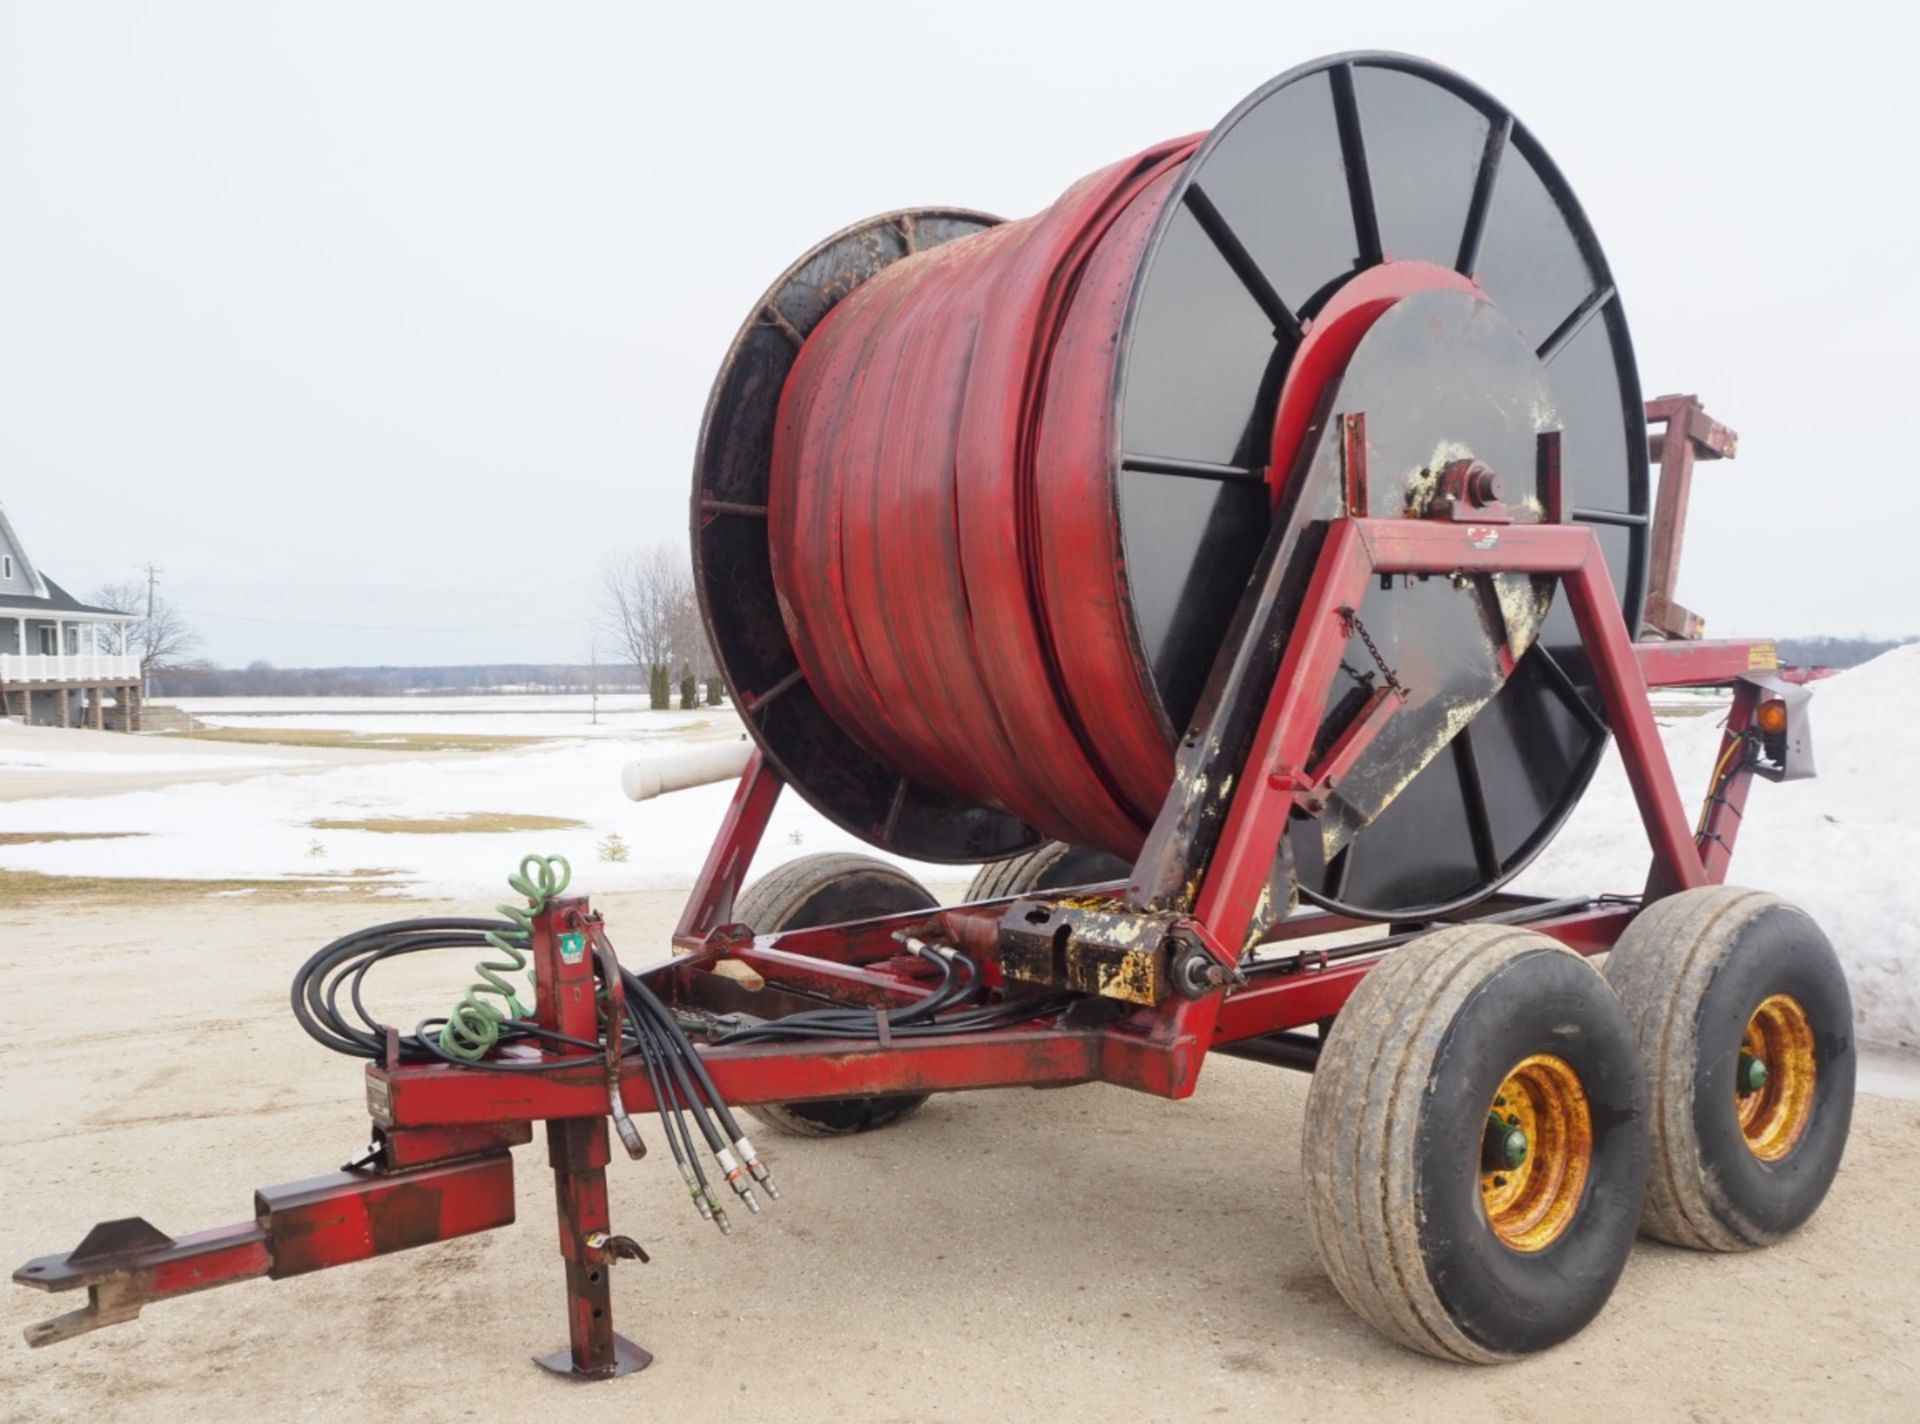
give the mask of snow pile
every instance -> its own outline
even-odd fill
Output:
[[[1804,907],[1830,936],[1850,979],[1861,1039],[1876,1046],[1920,1050],[1920,766],[1906,746],[1905,725],[1920,705],[1920,645],[1909,645],[1816,685],[1810,713],[1817,778],[1779,785],[1755,778],[1728,879],[1778,894]],[[1565,830],[1515,888],[1541,893],[1639,890],[1649,861],[1639,817],[1617,755],[1611,754]],[[1707,715],[1663,723],[1663,735],[1690,813],[1696,809],[1720,742],[1719,717]]]

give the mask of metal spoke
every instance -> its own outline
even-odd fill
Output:
[[[1499,875],[1502,865],[1497,849],[1485,789],[1471,735],[1471,726],[1461,728],[1452,743],[1453,753],[1477,864],[1481,875],[1491,878]]]
[[[1589,730],[1600,735],[1608,734],[1610,729],[1602,716],[1590,704],[1565,669],[1543,643],[1536,642],[1530,656],[1538,662],[1546,675],[1549,686]]]
[[[1335,900],[1344,900],[1350,880],[1355,840],[1349,839],[1326,866],[1327,883],[1324,895]]]
[[[762,309],[762,315],[767,324],[781,332],[797,350],[805,344],[806,336],[775,307],[768,305]]]
[[[1571,312],[1537,350],[1536,354],[1543,363],[1550,364],[1555,357],[1615,295],[1615,288],[1610,284],[1590,294],[1572,313]]]
[[[896,785],[885,820],[882,841],[891,841],[894,835],[899,817],[911,785],[906,777],[901,777]]]
[[[743,710],[749,714],[757,717],[762,709],[803,681],[803,670],[797,667],[795,669],[775,682],[762,694],[745,703]]]
[[[1230,483],[1261,484],[1266,483],[1267,473],[1265,468],[1184,459],[1173,457],[1124,454],[1120,462],[1122,469],[1142,473],[1160,474]]]
[[[1623,511],[1576,508],[1569,513],[1572,520],[1618,527],[1635,528],[1646,527],[1649,522],[1648,515]]]
[[[1470,278],[1475,275],[1501,162],[1511,139],[1514,123],[1509,113],[1489,130],[1467,216],[1456,266],[1457,271]]]
[[[1195,181],[1186,191],[1184,203],[1204,233],[1258,305],[1272,326],[1277,337],[1297,342],[1301,335],[1300,320],[1283,299],[1199,183]]]
[[[1352,64],[1342,64],[1329,71],[1340,141],[1361,266],[1376,266],[1383,258],[1377,215],[1358,110]]]

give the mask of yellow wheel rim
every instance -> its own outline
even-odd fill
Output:
[[[1564,1235],[1578,1207],[1591,1166],[1593,1143],[1591,1111],[1578,1076],[1569,1064],[1555,1055],[1541,1054],[1525,1058],[1512,1068],[1493,1097],[1479,1149],[1480,1189],[1487,1220],[1495,1235],[1509,1248],[1523,1252],[1540,1251]]]
[[[1736,1108],[1743,1136],[1750,1151],[1763,1161],[1776,1161],[1786,1156],[1797,1145],[1811,1120],[1816,1081],[1814,1036],[1805,1008],[1791,995],[1777,994],[1766,998],[1755,1010],[1742,1037],[1736,1076]]]

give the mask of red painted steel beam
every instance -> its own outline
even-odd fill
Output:
[[[1360,530],[1363,521],[1345,519],[1332,521],[1294,627],[1219,843],[1205,877],[1195,914],[1221,945],[1243,946],[1292,809],[1294,792],[1310,782],[1306,768],[1325,695],[1349,636],[1341,608],[1357,607],[1372,567]]]
[[[1665,395],[1647,403],[1646,414],[1649,423],[1664,423],[1665,431],[1652,437],[1649,456],[1659,462],[1660,475],[1653,521],[1648,590],[1643,617],[1644,624],[1660,636],[1678,640],[1699,640],[1704,629],[1703,620],[1675,601],[1695,457],[1706,459],[1732,458],[1737,452],[1738,438],[1734,431],[1707,418],[1696,395]]]
[[[1581,570],[1563,583],[1592,666],[1610,727],[1654,853],[1646,892],[1649,899],[1708,884],[1707,875],[1679,796],[1674,773],[1654,719],[1651,704],[1597,539],[1589,530],[1567,530],[1584,536],[1589,548]]]
[[[1379,957],[1359,958],[1312,968],[1311,951],[1306,951],[1305,965],[1293,973],[1258,976],[1250,986],[1233,991],[1221,1005],[1212,1045],[1216,1046],[1304,1027],[1336,1015],[1364,976],[1379,963]],[[1516,926],[1555,938],[1584,956],[1607,952],[1639,908],[1637,904],[1612,904]]]
[[[1774,670],[1780,665],[1776,645],[1770,640],[1712,640],[1678,641],[1637,641],[1633,648],[1643,678],[1649,686],[1684,687],[1728,684],[1749,672]]]
[[[866,1042],[828,1041],[712,1049],[702,1055],[724,1100],[735,1104],[1093,1081],[1103,1076],[1101,1031],[1030,1028],[990,1033],[896,1040],[890,1049]],[[607,1108],[605,1080],[597,1064],[588,1067],[558,1068],[539,1074],[431,1065],[368,1069],[369,1099],[376,1120],[386,1126],[413,1127],[519,1119],[531,1120],[604,1115]],[[622,1098],[631,1114],[650,1113],[657,1108],[644,1074],[627,1073],[622,1079]],[[1128,1063],[1132,1050],[1114,1049],[1113,1063]]]
[[[739,782],[718,833],[691,892],[675,934],[675,944],[698,945],[710,931],[732,920],[735,902],[784,783],[756,747]]]
[[[339,1172],[256,1191],[256,1218],[270,1239],[272,1259],[271,1278],[282,1279],[510,1224],[515,1220],[512,1156],[508,1151],[500,1150],[477,1157],[386,1174]]]
[[[13,1274],[16,1282],[51,1291],[88,1289],[88,1305],[29,1328],[28,1342],[38,1347],[136,1317],[146,1304],[261,1277],[282,1279],[510,1224],[515,1216],[512,1156],[504,1148],[452,1162],[438,1162],[391,1172],[339,1172],[256,1191],[255,1220],[172,1239],[137,1218],[100,1225],[73,1251],[30,1261]]]
[[[1650,891],[1657,895],[1706,884],[1706,878],[1654,718],[1645,682],[1596,537],[1591,530],[1563,525],[1452,528],[1437,522],[1406,520],[1358,520],[1373,570],[1382,573],[1522,572],[1560,575],[1639,809],[1655,855]]]
[[[56,1292],[85,1288],[89,1299],[85,1306],[27,1327],[26,1342],[37,1349],[104,1326],[134,1320],[147,1304],[268,1275],[273,1265],[265,1229],[258,1222],[247,1222],[169,1240],[138,1218],[98,1225],[76,1250],[30,1260],[13,1274],[16,1283]],[[143,1229],[155,1243],[102,1250],[99,1244],[115,1236],[130,1240]]]
[[[1715,760],[1715,771],[1725,764],[1728,768],[1717,789],[1711,774],[1697,841],[1709,881],[1723,884],[1743,819],[1752,779],[1752,765],[1740,745],[1751,725],[1756,707],[1764,699],[1762,689],[1751,683],[1739,683]]]

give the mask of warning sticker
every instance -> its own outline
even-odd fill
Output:
[[[1749,670],[1773,670],[1780,666],[1776,645],[1772,641],[1752,644],[1749,651]]]
[[[569,965],[579,964],[584,958],[586,950],[585,937],[580,933],[562,933],[558,938],[558,945],[560,956],[563,962]]]

